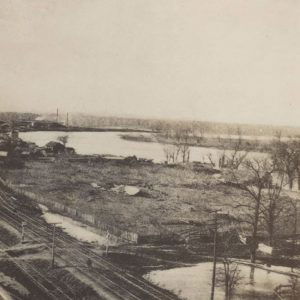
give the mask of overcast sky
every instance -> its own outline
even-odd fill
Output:
[[[115,115],[129,115],[141,117],[163,117],[250,123],[266,123],[300,125],[300,0],[104,0],[0,0],[0,111],[22,111],[55,112],[57,106],[63,111]]]

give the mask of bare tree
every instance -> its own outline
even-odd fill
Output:
[[[262,223],[266,230],[268,234],[269,241],[269,245],[272,247],[274,244],[274,236],[276,231],[276,227],[284,213],[287,204],[285,198],[281,197],[281,192],[283,187],[284,181],[284,173],[275,173],[275,177],[276,183],[274,183],[271,177],[270,180],[266,180],[267,187],[267,191],[263,197],[263,201],[261,203],[261,209]],[[268,175],[271,176],[273,175],[271,174]]]
[[[233,245],[232,240],[231,242],[232,235],[229,235],[224,241],[224,247],[223,256],[221,259],[222,263],[222,267],[218,267],[217,270],[217,276],[216,278],[218,287],[219,286],[223,286],[225,290],[225,299],[227,300],[231,299],[232,296],[235,290],[241,281],[243,277],[241,276],[240,271],[238,264],[235,260],[228,257],[227,256],[232,249]]]
[[[163,150],[165,156],[166,162],[167,164],[172,163],[177,163],[178,161],[179,154],[181,149],[180,148],[178,145],[164,143]]]
[[[68,143],[69,137],[68,135],[67,135],[63,135],[65,136],[60,136],[56,139],[63,144],[65,147],[67,143]]]
[[[292,189],[293,187],[294,180],[296,177],[297,171],[300,175],[300,166],[299,162],[300,152],[300,145],[298,141],[294,141],[284,142],[278,139],[273,142],[273,149],[271,153],[272,159],[277,170],[286,174],[288,178],[289,188]]]
[[[230,144],[226,146],[224,142],[223,145],[223,153],[220,159],[220,166],[221,168],[226,167],[233,169],[238,169],[243,162],[246,158],[248,154],[249,151],[243,142],[241,129],[238,127],[236,130],[236,138],[232,138],[229,134],[227,139],[229,143]],[[228,147],[231,149],[226,149]]]
[[[256,260],[256,255],[258,244],[258,229],[259,224],[263,198],[263,190],[268,184],[269,179],[269,174],[272,173],[273,167],[271,161],[266,158],[264,159],[257,159],[247,160],[243,162],[243,170],[247,175],[239,176],[233,169],[231,174],[236,187],[244,191],[248,194],[247,198],[242,200],[238,199],[235,200],[233,206],[235,208],[240,209],[241,213],[241,217],[240,221],[245,223],[250,226],[251,232],[251,240],[249,244],[251,261],[254,264]]]
[[[299,299],[300,293],[300,288],[298,280],[298,277],[294,276],[290,276],[288,283],[289,284],[281,284],[275,287],[274,292],[276,296],[280,299],[286,299],[295,300]]]
[[[291,219],[292,217],[292,238],[293,240],[291,258],[292,258],[295,256],[296,252],[297,232],[298,222],[298,215],[299,211],[298,204],[298,200],[294,199],[289,199],[288,203],[290,207],[290,214],[288,215]]]
[[[160,134],[157,139],[163,146],[163,150],[166,158],[167,163],[171,162],[176,163],[178,162],[180,157],[183,163],[189,162],[190,156],[190,144],[189,142],[191,129],[183,124],[179,123],[172,128],[167,125]]]
[[[193,141],[197,144],[201,144],[201,143],[205,138],[205,133],[208,129],[208,126],[203,122],[195,122],[195,121],[191,123],[191,125],[190,129],[192,137],[193,137]]]
[[[246,158],[248,154],[247,148],[243,145],[242,132],[240,128],[238,127],[236,131],[237,139],[231,142],[233,148],[232,152],[228,155],[229,167],[233,168],[238,169],[241,164]]]
[[[187,162],[189,162],[190,153],[189,136],[191,132],[191,129],[183,124],[179,124],[176,128],[174,138],[175,136],[175,143],[180,150],[181,155],[183,164],[184,163]]]
[[[223,266],[221,270],[219,268],[218,273],[218,281],[222,282],[224,286],[225,290],[225,299],[227,300],[231,299],[232,296],[234,291],[240,282],[242,278],[240,275],[240,270],[237,263],[233,261],[228,258],[223,258],[222,261]]]

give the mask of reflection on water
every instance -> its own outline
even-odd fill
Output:
[[[26,141],[34,142],[39,146],[43,146],[48,142],[52,140],[56,140],[58,136],[67,134],[69,138],[68,146],[74,147],[78,154],[108,154],[120,156],[130,156],[135,155],[140,158],[152,159],[156,162],[163,162],[165,158],[162,145],[158,143],[128,141],[120,138],[120,132],[70,132],[66,133],[62,132],[26,132],[24,133],[20,133],[20,137]],[[223,151],[215,148],[195,147],[190,147],[190,161],[208,161],[207,156],[211,154],[213,161],[217,161]],[[250,155],[263,155],[258,153],[253,153]],[[147,136],[147,133],[142,134]]]
[[[206,299],[210,299],[212,270],[212,262],[204,262],[191,267],[178,268],[167,270],[157,271],[153,271],[145,275],[146,279],[163,288],[172,291],[181,298],[191,300]],[[290,280],[289,276],[267,271],[257,268],[255,269],[245,265],[239,265],[241,280],[236,290],[235,295],[237,295],[231,299],[244,299],[243,294],[248,299],[267,299],[272,296],[275,287],[281,284],[288,284]],[[225,295],[223,287],[220,286],[215,289],[215,300],[223,300]]]

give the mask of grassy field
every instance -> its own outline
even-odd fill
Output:
[[[25,169],[1,171],[1,177],[5,178],[17,186],[49,200],[60,202],[70,207],[79,209],[83,212],[93,214],[104,223],[116,226],[121,229],[147,235],[164,233],[168,231],[178,230],[178,226],[162,225],[164,223],[176,220],[194,220],[199,221],[212,217],[204,210],[217,204],[221,204],[225,207],[230,203],[234,197],[245,197],[242,192],[232,187],[221,185],[214,175],[203,172],[195,172],[192,167],[177,166],[173,167],[156,164],[148,164],[136,163],[132,165],[127,165],[121,162],[96,162],[91,164],[69,162],[63,159],[59,159],[51,163],[33,161],[27,162]],[[125,193],[114,191],[113,187],[122,185],[138,186],[141,191],[137,196],[131,196]]]

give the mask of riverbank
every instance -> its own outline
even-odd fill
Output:
[[[190,136],[185,140],[185,144],[191,147],[196,147],[213,148],[221,150],[236,150],[237,145],[239,137],[235,136],[236,137],[215,136],[211,136],[207,135],[202,137],[196,136]],[[271,148],[272,138],[263,139],[258,136],[254,137],[241,136],[240,139],[239,150],[251,151],[256,152],[269,152]],[[150,135],[148,134],[146,135],[141,132],[137,133],[139,134],[134,133],[124,134],[120,134],[120,138],[127,141],[138,142],[159,143],[163,145],[168,144],[177,144],[176,140],[171,138],[166,138],[160,134],[154,132]]]
[[[32,128],[25,129],[27,128],[20,129],[21,132],[47,132],[51,131],[66,132],[66,133],[71,132],[130,132],[149,133],[153,133],[155,132],[149,129],[128,128],[118,127],[104,127],[100,128],[86,127],[74,127],[68,126],[70,127],[65,127],[45,128],[40,128],[36,129]]]

